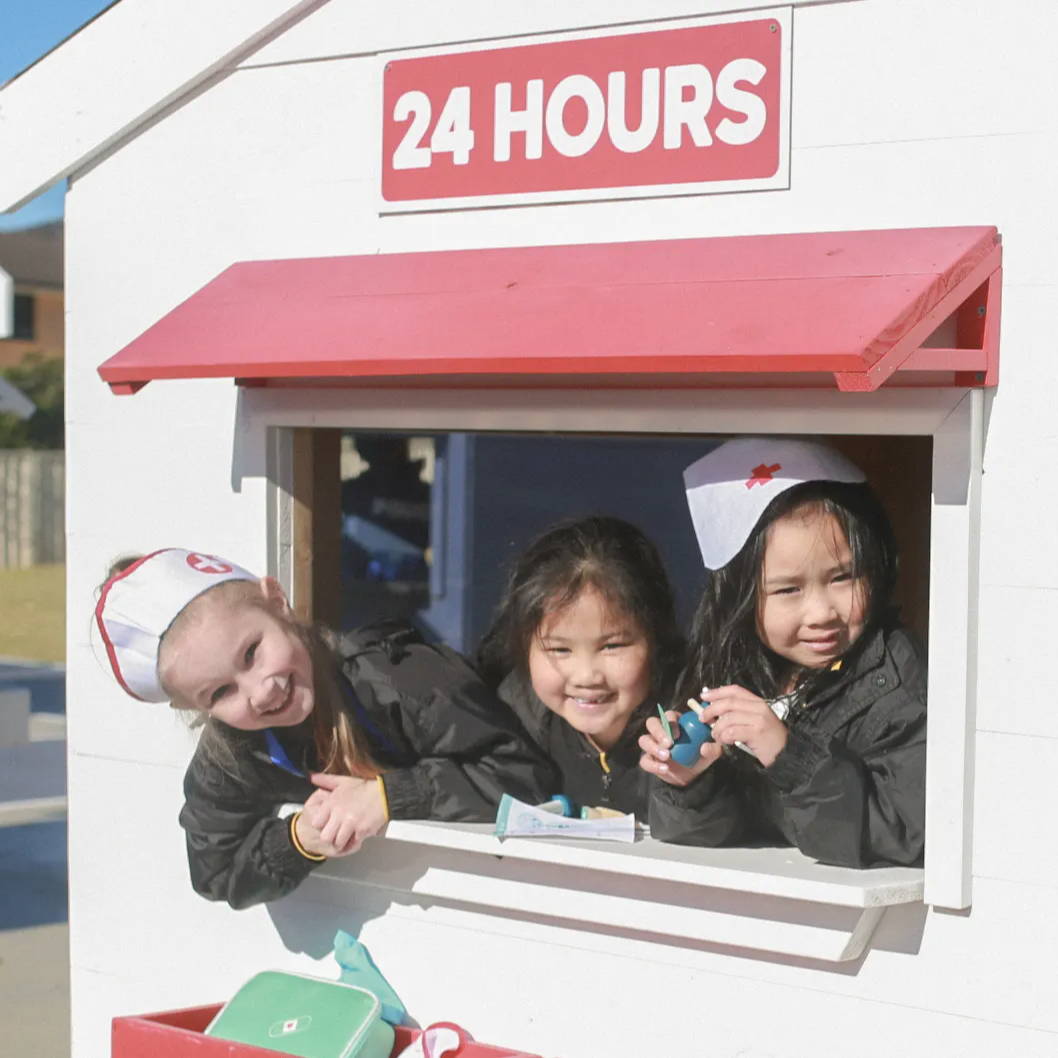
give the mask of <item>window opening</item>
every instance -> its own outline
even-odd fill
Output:
[[[430,568],[434,557],[431,536],[431,506],[436,457],[434,439],[428,436],[411,437],[401,434],[344,432],[340,442],[340,549],[342,600],[340,624],[344,630],[380,617],[413,618],[430,604]]]
[[[312,604],[304,611],[342,630],[383,617],[409,618],[429,637],[472,653],[498,604],[509,565],[535,535],[557,520],[597,513],[608,513],[637,524],[658,546],[672,580],[682,627],[688,627],[704,578],[682,487],[682,469],[726,437],[535,435],[490,433],[425,435],[337,430],[298,430],[305,455],[295,475],[295,496],[302,498],[299,562],[303,601],[311,583]],[[896,598],[903,620],[925,645],[928,632],[932,439],[924,436],[830,436],[821,438],[842,451],[864,471],[891,517],[900,547],[900,575]]]
[[[32,295],[22,294],[15,294],[13,309],[13,324],[11,337],[14,339],[32,341],[35,337],[35,300]]]

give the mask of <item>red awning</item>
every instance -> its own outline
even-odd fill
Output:
[[[834,385],[846,390],[875,390],[896,372],[936,384],[995,385],[998,338],[1000,245],[993,227],[958,227],[428,252],[235,263],[100,366],[100,375],[117,392],[132,393],[153,379],[228,377],[255,384],[331,381],[433,385],[618,384],[634,378],[683,385],[736,383]]]

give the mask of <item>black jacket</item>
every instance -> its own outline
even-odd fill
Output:
[[[638,767],[640,752],[637,739],[644,729],[646,713],[641,710],[633,715],[617,743],[608,752],[601,752],[581,733],[545,706],[533,690],[527,678],[514,671],[499,684],[498,695],[513,711],[553,768],[549,795],[564,794],[578,806],[603,806],[634,814],[646,822],[650,776]]]
[[[504,791],[531,803],[546,795],[550,774],[518,723],[456,652],[414,641],[391,657],[392,666],[381,679],[377,649],[369,656],[343,640],[342,671],[348,682],[347,708],[370,739],[373,756],[380,765],[391,819],[430,819],[452,821],[488,821],[495,818],[495,807]],[[220,745],[201,742],[184,777],[185,804],[179,816],[186,838],[192,885],[199,894],[241,908],[277,898],[294,889],[318,863],[301,856],[290,840],[289,821],[276,815],[283,804],[304,802],[316,789],[305,777],[286,770],[271,760],[263,732],[245,732],[218,725]],[[319,765],[309,731],[303,726],[275,730],[291,764],[307,775]]]
[[[733,749],[688,787],[679,789],[655,781],[651,809],[651,833],[660,840],[684,844],[790,844],[823,863],[853,867],[887,864],[914,865],[921,864],[924,846],[926,725],[926,667],[910,635],[902,629],[877,630],[808,704],[795,709],[787,719],[788,743],[767,770],[750,755]],[[736,791],[737,799],[718,809],[711,789],[701,782],[722,767],[723,772],[713,779]],[[716,841],[717,814],[727,808],[739,813],[725,837]]]

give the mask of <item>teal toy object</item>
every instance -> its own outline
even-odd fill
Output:
[[[406,1019],[406,1008],[375,964],[367,948],[347,931],[339,930],[334,939],[334,954],[341,970],[339,981],[368,991],[377,997],[381,1005],[381,1018],[391,1025],[402,1025]]]
[[[572,803],[569,798],[561,794],[554,794],[549,801],[534,806],[543,811],[553,814],[569,818],[573,818],[576,814]]]
[[[713,741],[710,725],[700,720],[698,716],[692,709],[680,716],[678,723],[680,733],[670,751],[670,759],[681,766],[689,767],[696,763],[699,758],[701,745]]]

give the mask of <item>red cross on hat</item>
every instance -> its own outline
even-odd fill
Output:
[[[762,485],[773,480],[773,474],[781,469],[781,463],[769,465],[762,463],[752,469],[752,475],[745,483],[746,488],[750,489],[755,485]]]
[[[222,574],[231,573],[233,566],[216,557],[198,553],[191,553],[186,557],[187,565],[198,572],[206,574]]]

